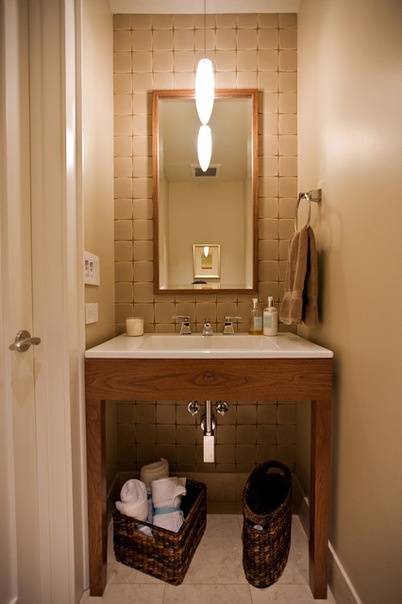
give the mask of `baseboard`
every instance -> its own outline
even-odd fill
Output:
[[[353,586],[330,541],[328,544],[329,553],[328,560],[328,583],[335,601],[341,604],[362,604],[362,603]],[[309,503],[308,499],[304,494],[300,485],[295,475],[293,478],[293,486],[295,493],[295,499],[298,503],[297,514],[307,535],[309,535]]]

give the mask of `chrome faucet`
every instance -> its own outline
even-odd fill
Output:
[[[172,319],[176,321],[181,320],[182,322],[180,330],[180,335],[191,335],[190,317],[188,316],[180,315],[178,316],[173,316]]]
[[[202,334],[204,336],[212,336],[213,334],[213,329],[209,319],[205,319],[203,327]]]
[[[234,333],[233,321],[237,320],[235,321],[241,320],[241,317],[237,316],[226,316],[225,318],[225,322],[223,332],[224,335],[234,335],[235,331]]]

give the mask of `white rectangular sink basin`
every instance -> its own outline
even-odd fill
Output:
[[[329,350],[291,333],[282,333],[272,337],[268,336],[254,336],[246,334],[225,335],[221,334],[215,334],[211,336],[204,336],[200,334],[183,335],[173,334],[147,334],[137,337],[130,337],[125,334],[116,337],[86,351],[85,358],[190,358],[194,359],[209,358],[315,358],[331,358],[334,354]]]

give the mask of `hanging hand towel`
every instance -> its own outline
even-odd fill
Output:
[[[285,290],[280,309],[280,319],[284,324],[299,323],[302,321],[303,304],[303,292],[307,268],[308,244],[308,227],[306,226],[299,231],[294,232],[289,243],[287,271],[285,281]]]
[[[317,254],[314,234],[312,228],[306,225],[299,231],[294,232],[289,243],[287,271],[285,281],[285,290],[280,309],[280,319],[284,324],[299,323],[303,321],[310,326],[316,325],[318,321],[318,306],[317,302],[318,292]]]
[[[161,457],[160,460],[156,462],[145,465],[141,468],[140,473],[140,477],[141,481],[145,484],[147,489],[148,505],[148,510],[147,521],[152,524],[153,520],[153,507],[151,491],[151,485],[152,481],[163,478],[167,478],[169,475],[169,465],[167,460]]]
[[[186,494],[186,478],[172,477],[153,481],[152,484],[152,498],[154,510],[153,523],[156,526],[167,529],[174,532],[178,532],[183,523],[184,519],[183,513],[180,508],[181,502],[181,497]]]
[[[311,227],[308,228],[308,255],[307,268],[304,292],[303,317],[303,322],[309,326],[315,326],[318,322],[318,276],[317,255],[315,238],[314,233]]]

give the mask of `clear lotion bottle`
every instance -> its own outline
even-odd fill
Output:
[[[262,330],[262,317],[257,298],[253,298],[252,301],[253,304],[251,312],[250,320],[249,335],[262,335],[263,331]]]
[[[268,306],[264,309],[263,314],[263,334],[267,336],[273,336],[277,335],[278,331],[278,313],[277,309],[273,306],[273,297],[269,295],[268,300]]]

